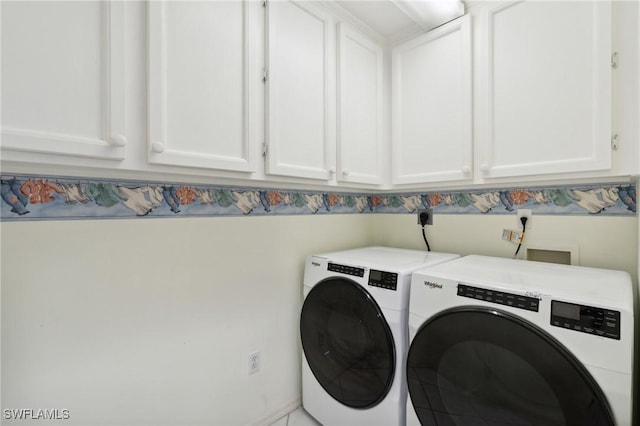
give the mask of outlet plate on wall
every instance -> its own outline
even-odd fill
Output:
[[[260,353],[261,352],[257,351],[249,354],[248,363],[248,374],[252,374],[256,373],[260,371]]]
[[[430,209],[418,209],[417,212],[417,223],[418,225],[422,225],[420,219],[421,214],[423,213],[427,213],[428,215],[428,221],[427,219],[426,225],[433,225],[433,209],[428,208]]]

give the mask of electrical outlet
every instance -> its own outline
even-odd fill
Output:
[[[260,369],[260,353],[261,352],[257,351],[256,352],[250,353],[248,359],[248,370],[249,374],[253,374],[258,372]]]
[[[526,231],[528,231],[532,229],[532,210],[530,209],[521,209],[517,210],[517,227],[522,230],[522,223],[520,218],[522,217],[526,217],[527,218],[526,227]]]
[[[522,243],[523,241],[524,236],[522,232],[514,230],[504,229],[503,230],[502,235],[502,239],[513,243],[518,244]]]
[[[422,225],[420,218],[422,213],[426,213],[428,215],[428,219],[427,220],[426,225],[433,225],[433,210],[430,208],[426,209],[418,209],[417,212],[417,223],[418,225]]]

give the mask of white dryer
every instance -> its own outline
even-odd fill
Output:
[[[630,425],[632,412],[632,374],[634,323],[632,283],[627,272],[478,256],[468,256],[413,274],[412,281],[409,321],[410,345],[407,362],[407,379],[410,396],[407,403],[407,424],[438,425]]]
[[[302,347],[302,382],[303,404],[306,411],[324,425],[378,425],[391,426],[404,424],[407,393],[404,368],[406,359],[408,334],[407,323],[409,294],[411,275],[415,270],[454,259],[458,255],[380,247],[368,247],[357,249],[311,256],[306,261],[304,277],[304,300],[300,320],[300,331]]]

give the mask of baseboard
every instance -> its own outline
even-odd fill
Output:
[[[301,406],[301,398],[297,397],[296,399],[292,400],[286,404],[275,410],[269,413],[263,417],[254,421],[249,424],[255,426],[266,426],[271,424],[290,413],[294,411]]]

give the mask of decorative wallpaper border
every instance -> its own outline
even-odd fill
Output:
[[[441,214],[509,214],[520,207],[530,209],[536,214],[634,216],[637,210],[636,185],[627,183],[623,184],[560,186],[521,189],[479,190],[444,192],[420,192],[376,194],[271,189],[213,185],[190,185],[156,182],[73,178],[27,175],[1,175],[0,180],[1,186],[0,221],[80,219],[104,219],[150,217],[190,217],[328,214],[414,213],[417,209],[428,207]]]

